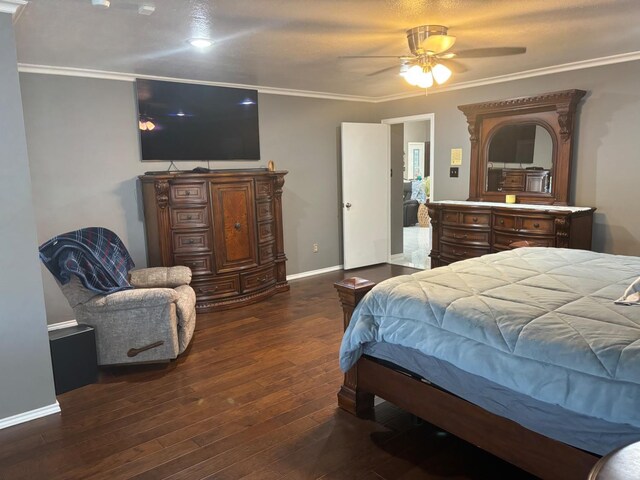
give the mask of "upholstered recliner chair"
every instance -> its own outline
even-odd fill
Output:
[[[187,348],[191,340],[196,324],[195,293],[189,285],[191,278],[191,271],[187,266],[162,267],[134,270],[130,272],[130,283],[134,288],[104,295],[86,289],[77,277],[73,276],[67,284],[59,286],[73,309],[78,323],[90,325],[95,328],[96,344],[99,365],[167,361],[175,358]]]
[[[100,227],[89,227],[56,236],[39,247],[40,258],[55,278],[74,311],[77,322],[95,327],[98,364],[103,365],[165,361],[174,359],[188,347],[194,331],[196,319],[195,302],[195,293],[189,285],[192,273],[187,266],[164,267],[133,270],[134,264],[126,248],[118,236],[110,230]]]
[[[405,181],[403,188],[403,226],[406,227],[412,226],[419,222],[417,216],[418,212],[419,204],[418,200],[412,199],[412,181]]]

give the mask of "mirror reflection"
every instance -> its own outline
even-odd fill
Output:
[[[532,123],[508,125],[501,127],[491,139],[488,150],[487,167],[487,178],[486,192],[521,192],[550,193],[552,184],[553,154],[553,143],[550,133],[542,126]]]

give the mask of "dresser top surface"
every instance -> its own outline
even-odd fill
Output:
[[[432,201],[431,204],[442,205],[449,205],[475,207],[496,207],[514,209],[526,209],[539,211],[541,210],[545,211],[572,212],[581,212],[593,210],[592,207],[560,206],[539,204],[520,204],[522,203],[511,204],[495,202],[460,201],[450,200],[445,200],[441,201]]]

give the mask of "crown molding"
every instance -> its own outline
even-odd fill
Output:
[[[30,73],[104,79],[133,82],[137,79],[144,79],[204,85],[257,90],[259,93],[314,98],[362,102],[372,102],[372,97],[329,93],[313,91],[301,90],[231,83],[205,81],[181,78],[147,75],[143,75],[68,67],[50,66],[18,63],[18,72]]]
[[[260,93],[276,95],[294,96],[357,102],[380,103],[453,91],[560,73],[565,72],[640,60],[640,51],[626,53],[546,67],[472,81],[456,83],[446,86],[429,89],[427,93],[423,90],[378,97],[352,95],[261,86],[218,82],[213,82],[179,78],[116,72],[78,68],[28,64],[18,63],[19,72],[104,79],[134,82],[136,78],[236,88],[243,88],[256,90]],[[11,0],[15,2],[22,2],[25,0]],[[0,5],[7,2],[0,1]]]
[[[13,15],[19,8],[27,4],[29,0],[0,0],[0,13],[8,13]]]

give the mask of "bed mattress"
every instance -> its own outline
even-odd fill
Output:
[[[640,258],[567,249],[523,248],[458,262],[449,266],[390,279],[379,284],[360,302],[344,335],[340,353],[341,368],[345,371],[352,367],[363,352],[363,347],[373,342],[381,342],[413,349],[520,394],[578,413],[610,422],[640,427],[640,307],[617,305],[613,303],[640,274]]]

